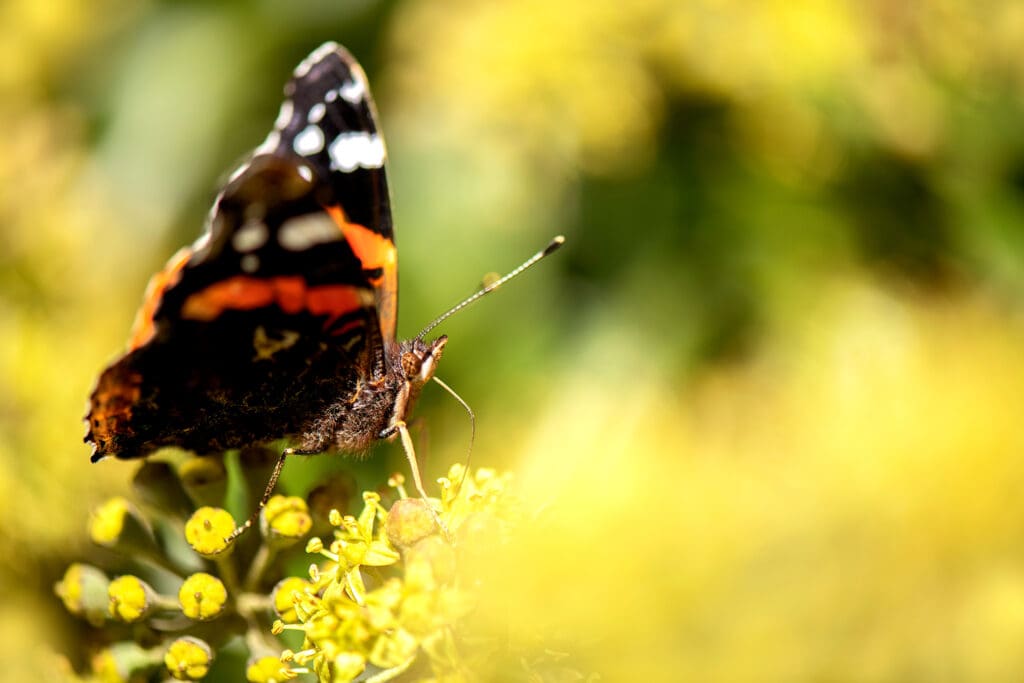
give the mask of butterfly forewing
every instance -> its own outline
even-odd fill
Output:
[[[379,130],[374,103],[364,71],[347,51],[335,43],[325,43],[299,65],[285,88],[285,99],[272,132],[260,149],[284,157],[297,155],[306,161],[329,195],[322,198],[327,211],[344,233],[375,290],[381,333],[388,343],[394,341],[397,317],[397,254],[394,243],[389,194],[385,170],[386,152],[383,137]]]
[[[345,207],[349,220],[385,237],[393,236],[388,191],[384,167],[386,155],[383,139],[378,129],[375,108],[363,70],[345,49],[334,43],[327,43],[299,65],[285,89],[286,99],[282,105],[274,131],[264,144],[282,156],[297,155],[307,160],[317,175],[324,179],[331,188],[333,204]]]
[[[128,352],[102,374],[91,400],[87,441],[94,443],[94,456],[142,457],[162,445],[179,445],[202,453],[278,438],[301,431],[303,418],[354,392],[361,381],[386,373],[386,346],[394,339],[397,275],[383,149],[365,76],[347,51],[329,42],[299,65],[285,89],[286,98],[271,135],[232,175],[213,205],[206,232],[196,243],[180,252],[151,283]]]

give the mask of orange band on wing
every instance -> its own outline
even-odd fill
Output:
[[[363,309],[369,302],[365,300],[368,292],[352,285],[324,285],[308,287],[301,276],[282,276],[264,279],[247,276],[236,276],[226,280],[215,283],[187,298],[182,308],[182,317],[189,319],[207,321],[213,320],[227,310],[249,310],[275,305],[288,315],[306,311],[314,315],[323,315],[328,317],[328,324],[339,317]]]
[[[350,222],[341,206],[332,206],[325,209],[342,231],[353,252],[360,261],[364,270],[382,269],[381,276],[369,279],[376,290],[378,314],[384,338],[389,341],[394,340],[397,318],[397,251],[393,240],[357,223]]]
[[[129,350],[134,350],[147,343],[155,334],[154,318],[158,307],[166,290],[178,283],[181,277],[181,272],[193,253],[190,248],[186,247],[181,249],[173,256],[162,270],[152,277],[147,286],[143,304],[137,314],[129,340]]]
[[[306,310],[315,315],[329,315],[336,317],[365,306],[359,294],[360,290],[350,285],[323,285],[318,287],[311,288],[306,295]]]
[[[366,270],[381,268],[386,273],[389,268],[394,269],[397,261],[396,256],[396,251],[393,241],[377,233],[362,225],[350,222],[340,206],[327,207],[327,211],[341,229],[353,251]],[[372,282],[376,287],[380,282]]]

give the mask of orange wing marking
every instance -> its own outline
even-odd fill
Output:
[[[294,314],[305,310],[314,315],[324,315],[328,317],[325,327],[341,316],[358,310],[370,304],[368,291],[351,285],[322,285],[309,288],[301,276],[285,276],[263,279],[247,276],[236,276],[214,284],[188,297],[183,305],[182,314],[184,318],[203,321],[213,320],[227,310],[250,310],[276,305],[285,313]]]
[[[394,340],[397,318],[397,251],[393,241],[360,224],[350,222],[341,206],[332,206],[325,209],[342,231],[353,252],[361,262],[364,270],[382,269],[381,276],[369,280],[376,290],[378,314],[384,338],[389,341]]]
[[[162,270],[152,277],[147,286],[143,304],[137,314],[129,340],[129,351],[137,349],[151,340],[155,333],[154,317],[163,297],[164,292],[175,285],[180,281],[182,271],[193,253],[190,248],[186,247],[181,249],[173,256]]]
[[[119,439],[132,437],[135,433],[132,420],[133,411],[141,396],[141,375],[119,363],[105,370],[101,376],[90,400],[90,411],[87,418],[88,426],[87,440],[94,443],[93,456],[94,461],[110,454],[117,452]]]

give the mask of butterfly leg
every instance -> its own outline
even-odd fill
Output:
[[[422,461],[425,467],[431,458],[429,423],[423,416],[417,416],[407,421],[406,426],[412,439],[416,446],[416,458],[418,462]]]
[[[437,511],[431,503],[430,498],[425,491],[412,439],[406,424],[404,421],[399,420],[394,423],[394,429],[399,433],[406,456],[409,463],[415,487],[417,491],[433,516],[435,521],[445,538],[451,540],[447,527],[440,518]]]
[[[236,528],[226,540],[229,544],[254,525],[258,519],[263,509],[273,494],[286,459],[287,455],[295,455],[312,454],[320,451],[287,448],[282,451],[275,464],[263,494],[255,510],[245,522]]]

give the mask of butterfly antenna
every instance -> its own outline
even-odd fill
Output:
[[[535,254],[509,273],[484,287],[438,317],[430,323],[416,336],[415,340],[422,340],[427,334],[441,323],[456,313],[499,287],[510,280],[516,277],[556,250],[564,244],[565,236],[558,235],[543,249]]]
[[[457,394],[451,387],[441,380],[436,375],[431,378],[458,401],[466,411],[469,417],[471,428],[471,436],[468,449],[462,476],[456,485],[455,492],[455,496],[458,496],[469,470],[470,463],[475,439],[475,415],[468,403]]]

